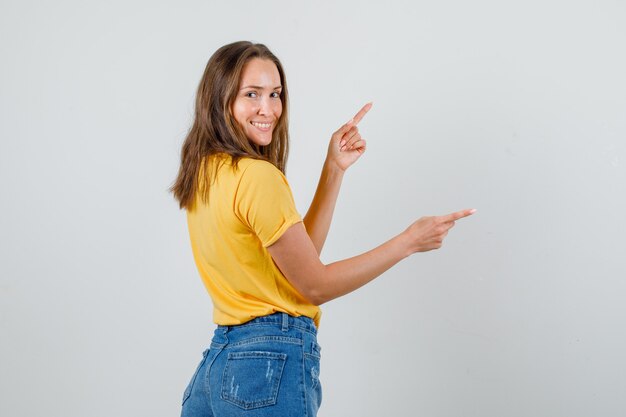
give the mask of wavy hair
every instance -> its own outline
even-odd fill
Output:
[[[209,186],[214,182],[217,171],[224,161],[211,165],[212,155],[223,153],[231,155],[235,170],[240,159],[246,157],[269,161],[285,174],[289,147],[288,122],[288,94],[284,70],[278,58],[263,44],[241,41],[222,46],[210,57],[198,87],[195,103],[195,114],[194,121],[183,144],[181,154],[181,162],[177,178],[170,188],[181,209],[192,209],[198,192],[204,202],[208,203],[209,195]],[[246,63],[254,58],[268,59],[275,64],[279,72],[282,89],[280,96],[283,110],[272,135],[272,142],[266,146],[260,146],[250,141],[232,114],[232,105],[238,92],[241,74]]]

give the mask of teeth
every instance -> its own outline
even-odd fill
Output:
[[[263,123],[251,122],[254,126],[265,129],[269,128],[271,125],[271,123]]]

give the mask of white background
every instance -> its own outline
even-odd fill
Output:
[[[367,251],[398,233],[419,217],[476,207],[477,214],[456,224],[441,250],[412,256],[363,289],[325,305],[321,328],[323,403],[319,416],[546,417],[626,416],[626,259],[626,77],[626,4],[621,1],[409,1],[405,2],[191,1],[2,1],[0,8],[0,257],[0,416],[178,416],[182,394],[212,334],[211,304],[194,266],[184,216],[167,190],[177,174],[180,147],[191,122],[195,91],[209,56],[221,45],[242,39],[265,43],[280,57],[286,69],[290,94],[292,150],[287,172],[300,213],[305,214],[313,194],[331,133],[371,99],[375,106],[360,125],[369,150],[347,173],[322,259],[328,263]]]

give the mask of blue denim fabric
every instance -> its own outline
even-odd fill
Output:
[[[293,317],[283,313],[274,313],[237,326],[217,326],[209,349],[203,351],[203,356],[183,395],[181,417],[216,417],[235,416],[258,417],[315,417],[322,400],[321,386],[319,381],[320,361],[320,348],[316,339],[317,328],[309,317]]]

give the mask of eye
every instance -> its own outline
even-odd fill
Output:
[[[273,92],[271,95],[272,98],[280,98],[280,94],[282,93],[279,92]]]
[[[246,97],[252,98],[256,98],[257,96],[256,92],[252,91],[246,93]]]

